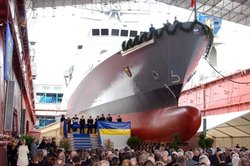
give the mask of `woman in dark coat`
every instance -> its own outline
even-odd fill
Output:
[[[8,153],[8,158],[10,165],[11,166],[16,166],[17,162],[17,144],[18,144],[17,140],[13,140],[11,144],[9,144],[7,149]]]

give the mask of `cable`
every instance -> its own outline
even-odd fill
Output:
[[[192,11],[188,19],[188,21],[189,21],[194,11],[192,9]]]
[[[218,71],[206,58],[204,58],[213,70],[221,76],[226,79],[234,83],[241,84],[250,84],[250,82],[243,82],[235,81],[225,76]]]

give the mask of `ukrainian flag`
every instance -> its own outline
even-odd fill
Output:
[[[105,147],[105,142],[106,144],[107,140],[110,140],[114,146],[113,147],[118,149],[123,148],[126,146],[127,146],[127,141],[129,137],[130,139],[131,133],[131,123],[129,122],[112,122],[98,121],[97,126],[99,134],[101,145]]]

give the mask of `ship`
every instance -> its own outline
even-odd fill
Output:
[[[167,21],[163,27],[146,32],[142,32],[131,29],[127,29],[114,27],[106,28],[93,28],[90,32],[90,36],[104,43],[108,41],[107,36],[116,38],[125,37],[130,38],[118,44],[114,45],[103,45],[103,49],[94,51],[101,53],[92,56],[98,57],[98,61],[88,66],[83,64],[78,68],[73,66],[67,76],[75,86],[68,85],[71,93],[64,95],[64,99],[67,103],[67,116],[72,117],[76,114],[80,116],[84,115],[86,119],[90,116],[95,117],[102,114],[106,115],[110,113],[114,120],[120,115],[124,121],[131,121],[131,126],[132,135],[139,136],[143,141],[158,142],[167,142],[171,141],[174,134],[178,134],[181,141],[186,141],[192,137],[197,131],[201,123],[201,115],[198,109],[192,106],[178,106],[178,101],[181,91],[184,86],[192,76],[201,57],[208,55],[212,46],[213,40],[213,33],[209,27],[197,21],[183,22],[176,20],[171,24]],[[82,76],[77,78],[71,77],[73,72]],[[96,47],[100,46],[97,41]],[[80,64],[84,62],[77,61]],[[82,49],[82,45],[78,48]]]

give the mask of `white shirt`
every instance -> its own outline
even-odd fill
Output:
[[[18,156],[17,165],[20,166],[27,166],[29,164],[28,159],[28,155],[29,151],[27,145],[20,145],[18,149]]]

